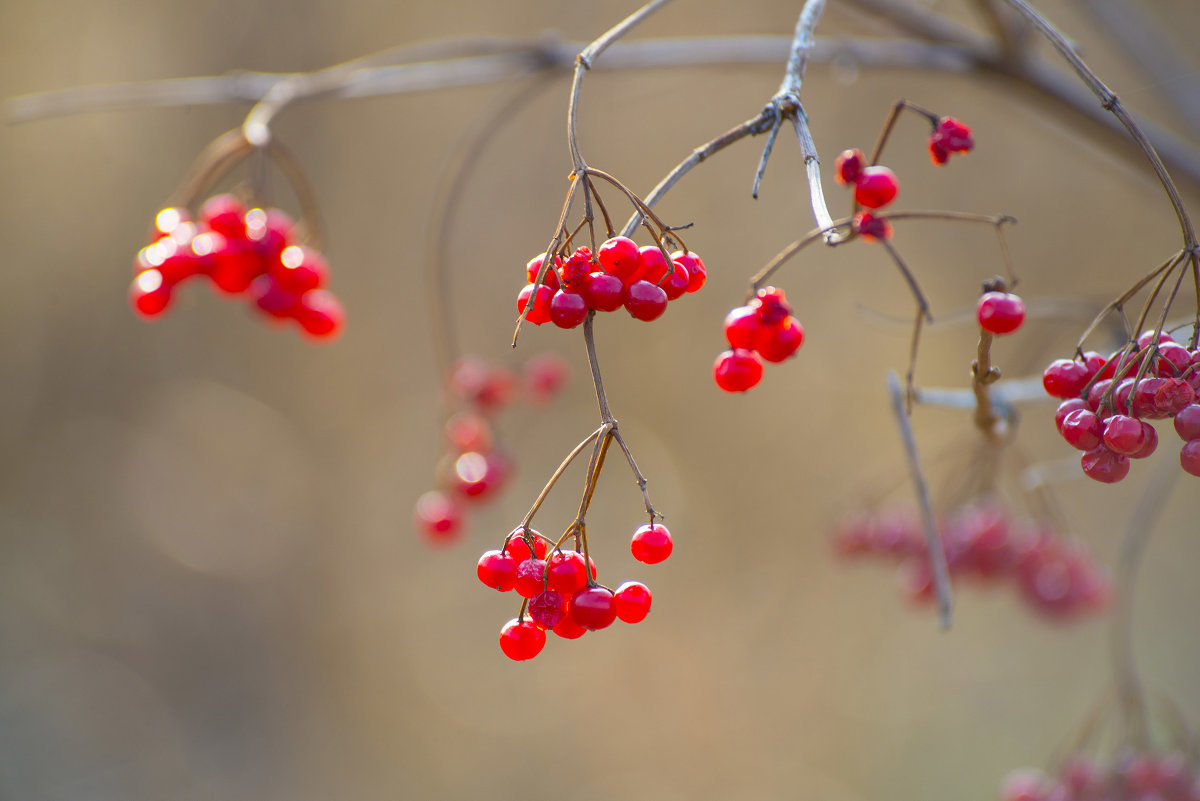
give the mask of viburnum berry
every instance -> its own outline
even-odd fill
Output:
[[[514,588],[519,595],[526,598],[531,598],[545,589],[546,561],[540,558],[530,558],[522,561],[516,566]]]
[[[610,312],[622,307],[625,299],[625,285],[618,276],[605,272],[592,272],[587,277],[581,294],[585,299],[589,308],[601,311]]]
[[[1056,410],[1055,419],[1056,428],[1061,432],[1062,426],[1065,419],[1072,412],[1083,409],[1088,409],[1087,403],[1081,398],[1076,397],[1065,400],[1061,403]]]
[[[559,289],[559,276],[556,269],[563,263],[557,255],[552,261],[544,277],[543,285],[547,286],[554,290]],[[527,263],[526,270],[527,283],[532,284],[536,281],[537,276],[542,266],[546,254],[542,253],[532,259]]]
[[[1180,451],[1180,463],[1183,470],[1188,473],[1194,476],[1200,476],[1200,438],[1195,438],[1185,442]]]
[[[542,536],[531,531],[530,535],[533,545],[532,554],[529,545],[522,534],[522,530],[518,528],[509,535],[505,545],[505,551],[515,559],[518,565],[531,557],[541,559],[545,557],[548,549],[547,542]]]
[[[1145,438],[1141,447],[1134,452],[1129,454],[1131,459],[1141,459],[1149,457],[1156,451],[1158,443],[1158,436],[1157,431],[1154,426],[1142,421],[1143,432],[1145,433]]]
[[[672,264],[657,245],[648,245],[639,249],[638,266],[632,277],[627,283],[631,285],[639,279],[657,285],[666,277],[672,268]]]
[[[462,531],[462,514],[457,502],[450,495],[436,490],[422,494],[416,504],[414,514],[417,529],[431,545],[445,545],[456,540]]]
[[[775,363],[781,362],[794,355],[803,343],[804,339],[803,327],[795,317],[788,316],[781,325],[765,329],[758,342],[757,351],[763,360]]]
[[[1081,458],[1081,465],[1084,472],[1087,476],[1103,483],[1116,483],[1125,478],[1128,473],[1130,465],[1128,456],[1114,452],[1102,444],[1096,448],[1084,453]]]
[[[646,280],[635,280],[628,288],[624,303],[626,310],[637,319],[645,321],[653,321],[662,315],[666,310],[668,299],[665,290]]]
[[[1092,411],[1081,409],[1067,415],[1060,427],[1060,431],[1064,439],[1073,447],[1079,450],[1089,451],[1098,447],[1102,443],[1105,428],[1104,424]]]
[[[783,290],[775,287],[765,287],[758,290],[749,305],[756,310],[763,325],[769,327],[782,324],[791,314],[793,310],[791,306],[787,301]]]
[[[321,254],[311,249],[293,245],[282,249],[277,262],[271,265],[270,273],[276,280],[281,288],[291,293],[300,294],[322,287],[327,282],[328,266]]]
[[[763,362],[757,353],[747,349],[736,348],[721,353],[714,362],[713,373],[716,384],[725,392],[744,392],[754,387],[761,380],[763,372]]]
[[[694,252],[675,251],[671,255],[672,260],[678,265],[687,270],[688,282],[686,289],[686,293],[695,293],[705,285],[707,275],[704,263]]]
[[[599,585],[583,587],[572,595],[568,609],[568,615],[577,624],[588,630],[598,630],[608,627],[616,619],[616,605],[614,595],[611,590]]]
[[[766,329],[759,317],[757,309],[750,306],[742,306],[732,309],[726,316],[723,324],[725,336],[731,348],[738,349],[754,350],[760,340],[764,335]]]
[[[1053,397],[1065,399],[1079,396],[1090,377],[1087,366],[1078,360],[1059,359],[1052,362],[1043,372],[1043,386],[1047,393]]]
[[[546,583],[548,588],[561,592],[568,596],[588,584],[588,570],[585,566],[583,554],[575,551],[556,551],[547,558]],[[591,564],[591,580],[595,580],[596,576],[595,565]]]
[[[245,219],[246,211],[245,207],[237,197],[231,194],[223,194],[211,197],[203,204],[200,215],[199,220],[207,228],[228,238],[243,238],[245,234]]]
[[[858,180],[865,162],[865,158],[861,150],[855,149],[848,149],[838,155],[834,167],[836,180],[843,185],[854,185]]]
[[[1145,444],[1147,437],[1146,429],[1150,426],[1130,416],[1118,414],[1107,419],[1104,430],[1103,439],[1106,447],[1118,454],[1128,455],[1138,452]]]
[[[575,292],[579,292],[586,277],[593,269],[592,254],[588,247],[580,247],[558,268],[561,288]]]
[[[1019,296],[1009,293],[992,291],[983,293],[977,304],[977,320],[983,330],[996,335],[1002,335],[1014,332],[1021,326],[1025,317],[1025,304]]]
[[[584,635],[588,630],[573,620],[568,614],[557,623],[552,629],[555,634],[565,639],[576,639]]]
[[[488,550],[480,557],[477,567],[477,576],[484,585],[502,592],[512,590],[515,585],[517,563],[507,552],[498,550]]]
[[[690,276],[685,266],[678,262],[674,262],[674,270],[663,278],[660,285],[666,294],[668,301],[673,301],[684,295],[688,290]]]
[[[582,295],[560,289],[553,294],[549,307],[549,318],[557,327],[566,329],[575,328],[585,320],[589,311],[587,302]],[[582,283],[584,279],[579,279],[578,283]]]
[[[893,235],[893,229],[889,221],[881,217],[877,217],[866,211],[860,211],[855,216],[853,222],[853,228],[863,237],[870,240],[890,240]]]
[[[525,319],[536,325],[540,325],[550,321],[550,304],[555,291],[544,284],[536,287],[532,284],[527,284],[519,293],[517,301],[517,308],[519,313],[524,313],[531,296],[534,298],[533,305]]]
[[[531,598],[528,607],[529,615],[538,626],[544,629],[552,629],[567,616],[567,601],[559,592],[552,590],[546,590],[538,593]]]
[[[623,236],[617,236],[606,240],[597,251],[597,257],[600,264],[606,272],[619,278],[625,284],[631,283],[633,274],[639,268],[639,248],[633,240]]]
[[[344,322],[344,310],[339,300],[331,293],[325,290],[313,289],[301,295],[295,317],[304,331],[313,339],[329,341],[340,335]]]
[[[530,619],[512,619],[502,627],[499,637],[500,646],[505,655],[516,661],[528,660],[536,656],[544,648],[546,637],[544,630],[540,628]]]
[[[631,539],[631,550],[635,559],[646,564],[656,564],[666,560],[671,555],[673,548],[672,538],[668,529],[660,523],[642,525],[636,530]]]
[[[165,281],[161,272],[155,269],[147,269],[137,275],[130,287],[129,294],[131,304],[138,314],[148,319],[156,317],[165,312],[171,303],[172,295],[172,285]]]
[[[974,146],[971,128],[953,117],[944,116],[939,119],[935,125],[929,139],[929,151],[934,164],[941,165],[947,162],[952,153],[969,153]]]
[[[649,590],[644,584],[634,581],[627,581],[618,587],[614,595],[616,616],[624,622],[633,624],[644,620],[651,608],[652,596]]]
[[[1175,414],[1173,421],[1174,428],[1181,439],[1185,441],[1200,439],[1200,404],[1192,403],[1182,409]]]
[[[899,189],[899,184],[895,175],[889,168],[878,165],[873,165],[862,169],[855,183],[855,199],[858,204],[870,209],[877,209],[887,205],[895,198]]]

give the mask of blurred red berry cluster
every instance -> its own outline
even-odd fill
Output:
[[[1127,750],[1111,761],[1105,762],[1083,754],[1075,754],[1061,763],[1054,775],[1047,776],[1041,769],[1025,768],[1014,771],[1004,780],[1000,795],[1001,801],[1200,801],[1200,776],[1192,759],[1183,751]]]

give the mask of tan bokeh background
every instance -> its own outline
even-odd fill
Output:
[[[618,460],[605,475],[589,522],[603,580],[644,579],[656,593],[649,621],[551,645],[534,663],[512,664],[498,652],[495,633],[516,606],[477,585],[473,562],[515,523],[561,457],[597,423],[578,334],[529,329],[515,355],[507,347],[521,265],[547,241],[565,191],[564,80],[494,133],[449,244],[465,343],[475,352],[513,366],[542,349],[568,356],[576,381],[555,407],[513,410],[502,422],[520,470],[505,498],[476,514],[465,543],[431,552],[412,533],[411,504],[433,481],[438,390],[420,262],[433,199],[458,138],[498,90],[494,87],[295,106],[276,127],[310,173],[325,219],[333,287],[349,309],[344,338],[317,348],[193,287],[163,322],[141,323],[126,307],[129,264],[153,215],[207,141],[238,123],[244,108],[204,107],[95,113],[0,129],[4,259],[0,330],[0,797],[25,800],[596,799],[988,799],[1009,768],[1049,762],[1107,687],[1106,624],[1054,626],[1032,619],[1007,591],[961,591],[953,632],[901,601],[889,568],[835,563],[827,541],[836,519],[903,478],[899,439],[886,408],[883,374],[906,360],[907,330],[880,317],[911,313],[903,284],[881,253],[866,244],[808,256],[780,277],[809,333],[804,350],[746,397],[723,397],[708,379],[724,311],[740,301],[747,276],[811,224],[798,149],[783,136],[757,202],[748,196],[759,143],[742,144],[691,174],[659,208],[669,221],[696,223],[688,241],[708,262],[711,282],[650,327],[615,314],[597,327],[611,403],[677,539],[676,556],[649,571],[627,555],[641,500]],[[1177,247],[1177,227],[1143,165],[1100,148],[1045,106],[1032,106],[998,83],[904,71],[835,76],[814,66],[805,87],[806,106],[827,163],[842,147],[869,146],[891,101],[902,96],[971,121],[980,149],[944,170],[930,168],[917,124],[902,126],[888,160],[905,181],[900,205],[1013,214],[1012,248],[1026,297],[1104,301]],[[630,2],[153,2],[64,2],[0,6],[0,96],[119,81],[258,70],[307,70],[399,43],[466,34],[595,36],[632,8]],[[782,66],[590,75],[584,89],[581,144],[589,160],[643,192],[693,147],[755,113],[777,87]],[[1197,485],[1181,477],[1160,515],[1137,599],[1136,655],[1146,677],[1200,725]],[[952,319],[1000,264],[990,231],[923,223],[895,237],[941,316]],[[1057,494],[1067,523],[1111,564],[1136,500],[1177,448],[1167,428],[1161,453],[1117,488],[1070,481]],[[799,2],[678,2],[637,34],[790,33]],[[1148,81],[1066,1],[1045,3],[1126,102],[1186,136]],[[1039,319],[995,349],[1010,375],[1032,372],[1069,346],[1084,319]],[[918,374],[927,384],[963,385],[974,346],[969,326],[943,325],[926,336]],[[975,441],[964,413],[921,408],[915,420],[925,454],[966,452]],[[1070,457],[1052,435],[1049,404],[1029,410],[1021,443],[1032,461]],[[1193,56],[1200,15],[1192,0],[1161,1],[1148,9]],[[547,530],[565,524],[579,481],[573,476],[542,513]],[[879,32],[831,2],[821,33]],[[959,463],[930,458],[930,475],[943,486]]]

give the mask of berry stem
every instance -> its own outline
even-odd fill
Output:
[[[589,444],[598,437],[604,435],[608,429],[607,425],[603,425],[577,445],[567,456],[555,471],[535,500],[529,511],[518,528],[527,529],[546,498],[568,467]]]
[[[649,517],[650,524],[653,525],[656,519],[662,519],[662,515],[656,512],[651,503],[647,490],[647,480],[638,467],[630,450],[614,424],[612,434],[614,439],[622,450],[632,471],[638,487],[642,494],[645,508]]]
[[[945,552],[938,532],[927,482],[921,467],[915,438],[898,378],[895,373],[889,371],[887,381],[894,415],[902,437],[910,475],[917,498],[926,544],[933,570],[933,581],[938,606],[940,626],[948,630],[952,617],[952,598]]]

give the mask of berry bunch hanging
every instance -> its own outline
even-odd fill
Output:
[[[763,361],[779,363],[794,355],[804,342],[804,328],[794,316],[783,290],[772,287],[766,287],[757,291],[749,303],[730,311],[724,320],[724,333],[730,349],[719,354],[713,366],[713,376],[718,387],[727,392],[745,392],[759,383],[763,374]]]
[[[1200,477],[1200,348],[1186,349],[1167,334],[1147,331],[1131,344],[1105,358],[1098,352],[1085,352],[1072,359],[1056,359],[1043,371],[1043,387],[1049,395],[1062,400],[1055,414],[1056,428],[1069,445],[1084,452],[1080,460],[1085,475],[1104,483],[1120,482],[1129,472],[1131,459],[1142,459],[1154,454],[1160,438],[1151,421],[1172,418],[1176,432],[1184,442],[1179,457],[1183,471]]]
[[[1084,753],[1074,754],[1062,762],[1053,775],[1048,776],[1039,769],[1025,768],[1014,771],[1003,780],[1000,795],[1001,801],[1152,801],[1200,801],[1200,776],[1193,758],[1184,748],[1176,750],[1150,750],[1143,747],[1123,751],[1113,760],[1101,760]]]

